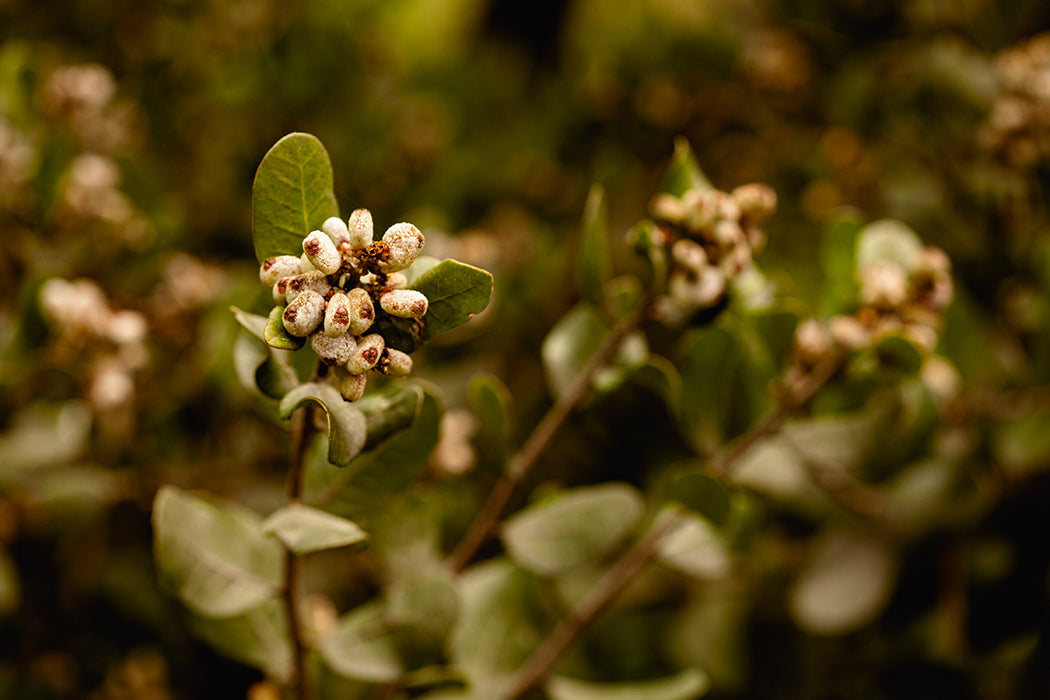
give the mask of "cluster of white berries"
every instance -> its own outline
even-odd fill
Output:
[[[751,268],[753,255],[764,247],[767,238],[760,226],[776,211],[776,193],[768,185],[753,183],[740,186],[728,193],[712,189],[696,188],[689,190],[680,198],[665,194],[655,196],[650,206],[652,215],[664,237],[662,242],[670,246],[672,267],[668,281],[668,295],[657,302],[661,315],[668,320],[679,320],[698,310],[713,307],[722,300],[729,285],[743,272]]]
[[[833,315],[825,324],[811,318],[798,326],[793,350],[796,364],[810,368],[830,353],[836,351],[855,352],[871,347],[889,334],[900,333],[925,354],[932,353],[936,347],[943,322],[943,311],[955,296],[950,260],[944,251],[936,246],[918,247],[903,260],[886,258],[873,261],[859,270],[858,309],[852,314]]]
[[[340,392],[346,400],[355,401],[364,393],[367,371],[373,370],[392,375],[407,375],[413,362],[408,354],[387,346],[382,335],[372,331],[378,314],[407,319],[422,319],[430,304],[423,293],[407,288],[407,279],[401,272],[415,261],[425,243],[422,233],[411,223],[398,223],[387,229],[380,240],[373,240],[373,221],[369,210],[356,209],[346,222],[337,217],[326,219],[321,230],[311,232],[302,241],[302,256],[282,255],[267,259],[260,268],[260,280],[272,288],[283,326],[289,335],[309,339],[310,346],[326,365],[331,367]]]
[[[978,142],[986,149],[1000,155],[1011,165],[1018,167],[1030,167],[1050,155],[1050,33],[1043,33],[1015,46],[1008,48],[997,56],[995,66],[999,92],[988,117],[978,130]]]

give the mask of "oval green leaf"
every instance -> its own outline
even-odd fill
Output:
[[[581,292],[584,298],[596,304],[601,303],[604,285],[611,275],[611,261],[608,238],[608,211],[603,188],[596,184],[591,187],[586,202],[582,219],[578,269],[579,273]]]
[[[288,549],[298,555],[347,546],[364,540],[368,537],[363,530],[351,521],[315,508],[296,503],[277,509],[261,526],[264,533],[276,536]]]
[[[276,306],[270,311],[263,333],[263,339],[266,344],[275,349],[296,350],[302,347],[305,343],[305,338],[292,336],[287,331],[283,322],[283,315],[284,307]]]
[[[279,140],[264,157],[257,170],[252,190],[252,229],[255,251],[259,262],[280,254],[301,254],[302,239],[313,230],[318,230],[327,218],[340,215],[334,193],[332,168],[328,153],[317,137],[304,133],[292,133]]]
[[[329,426],[328,437],[328,458],[331,463],[340,466],[347,466],[363,449],[367,438],[367,423],[362,412],[349,402],[345,401],[337,390],[330,385],[311,382],[298,386],[284,396],[279,405],[279,412],[282,419],[290,418],[295,409],[303,403],[309,401],[317,404],[327,413]]]
[[[392,635],[383,617],[382,606],[378,603],[371,603],[359,607],[342,618],[336,630],[321,639],[318,649],[322,657],[332,670],[345,677],[368,682],[381,683],[394,681],[401,676],[402,666]]]
[[[695,188],[708,189],[713,189],[712,185],[703,173],[699,165],[688,141],[685,137],[677,137],[675,142],[673,155],[659,187],[659,192],[669,194],[679,198],[688,191]]]
[[[710,686],[709,678],[701,669],[691,668],[672,676],[655,680],[614,683],[596,683],[583,681],[561,676],[553,676],[545,685],[551,700],[694,700],[704,695]]]
[[[489,272],[454,260],[444,260],[428,270],[412,283],[411,288],[423,293],[429,301],[428,311],[421,321],[418,337],[419,342],[425,342],[439,334],[453,329],[465,323],[474,315],[484,310],[488,304],[493,290],[493,278]]]

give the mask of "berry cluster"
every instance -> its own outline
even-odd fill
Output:
[[[741,186],[728,193],[712,189],[696,188],[689,190],[680,198],[665,194],[656,196],[651,203],[651,212],[671,252],[672,267],[668,281],[668,295],[660,300],[661,315],[670,320],[680,319],[696,311],[716,306],[724,297],[728,285],[743,272],[751,268],[753,255],[764,247],[767,238],[760,226],[776,209],[776,193],[764,184],[754,183]]]
[[[978,131],[978,142],[984,148],[999,155],[1010,165],[1022,168],[1032,167],[1050,155],[1050,33],[1043,33],[1017,45],[1008,48],[997,56],[995,65],[998,93],[989,115]]]
[[[302,240],[303,256],[283,255],[265,260],[260,269],[260,280],[272,288],[274,301],[279,305],[283,327],[290,336],[308,338],[312,350],[331,368],[343,398],[355,402],[364,393],[367,371],[373,370],[392,375],[407,375],[413,362],[408,354],[387,346],[382,335],[372,331],[378,314],[410,319],[420,319],[426,314],[429,303],[424,293],[407,288],[407,278],[400,272],[413,263],[424,245],[424,236],[413,224],[399,223],[388,228],[380,240],[373,240],[373,221],[369,210],[354,210],[347,223],[335,216],[326,220],[319,231],[313,231]]]

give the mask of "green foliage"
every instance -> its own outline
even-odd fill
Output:
[[[478,268],[452,260],[445,260],[429,269],[412,282],[411,288],[424,293],[430,302],[418,333],[418,342],[425,342],[435,336],[464,324],[474,315],[484,310],[492,295],[493,279],[491,274]]]
[[[273,535],[295,554],[303,554],[342,547],[363,541],[367,536],[355,523],[327,512],[297,503],[293,503],[277,510],[262,523],[262,531],[266,534]]]
[[[354,405],[344,400],[337,390],[330,385],[312,382],[295,387],[281,398],[279,410],[281,418],[288,419],[299,406],[306,402],[314,403],[324,410],[328,420],[328,460],[335,465],[345,467],[361,452],[366,443],[368,435],[368,423],[361,411]]]
[[[579,258],[579,272],[581,291],[584,298],[594,304],[601,304],[603,286],[610,277],[611,265],[611,257],[608,240],[608,206],[606,202],[604,190],[596,184],[591,188],[585,204],[581,227]]]
[[[714,188],[702,171],[688,140],[682,137],[677,137],[674,143],[674,153],[657,191],[679,197],[689,190],[696,188],[709,190]]]
[[[301,239],[312,231],[319,229],[324,220],[339,213],[333,190],[332,168],[328,153],[316,137],[303,133],[293,133],[282,138],[267,152],[258,168],[252,190],[252,231],[257,260],[261,262],[276,255],[301,253]]]
[[[687,669],[671,677],[642,682],[626,683],[595,683],[557,676],[551,678],[545,686],[552,700],[694,700],[705,694],[710,685],[706,674],[698,669]]]

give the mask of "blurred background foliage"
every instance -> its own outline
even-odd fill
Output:
[[[841,638],[803,632],[785,612],[786,581],[809,551],[837,551],[804,510],[770,503],[755,565],[774,574],[745,595],[711,586],[611,617],[587,638],[580,653],[621,679],[654,677],[675,670],[668,658],[702,660],[714,682],[711,697],[1040,697],[1050,693],[1050,551],[1045,542],[1050,484],[1050,254],[1046,195],[1050,174],[1050,37],[1050,7],[1043,1],[837,0],[546,0],[529,4],[494,0],[0,0],[0,278],[8,280],[0,311],[0,698],[240,698],[261,675],[214,654],[191,636],[174,603],[158,591],[151,563],[149,505],[160,484],[207,488],[264,511],[279,501],[287,444],[237,382],[231,350],[238,333],[228,305],[256,308],[262,297],[251,247],[250,186],[259,159],[279,137],[296,129],[316,134],[331,153],[341,208],[371,208],[379,228],[407,219],[426,231],[428,256],[456,258],[494,272],[497,292],[488,312],[423,352],[414,373],[439,385],[447,411],[442,440],[421,487],[446,521],[445,546],[466,526],[499,461],[467,400],[470,377],[485,371],[505,381],[517,407],[516,439],[526,434],[550,402],[539,357],[543,337],[578,299],[573,273],[580,216],[591,182],[605,186],[614,240],[644,213],[679,134],[688,138],[709,179],[723,190],[754,180],[771,184],[780,197],[760,263],[782,293],[823,314],[824,279],[817,251],[828,221],[849,205],[866,219],[899,218],[953,258],[957,290],[940,348],[958,369],[965,390],[904,453],[953,451],[986,498],[973,508],[919,499],[914,537],[890,552],[850,541],[848,546],[897,573],[879,620]],[[585,484],[616,480],[649,488],[672,456],[690,453],[656,393],[629,384],[577,415],[540,464],[533,483]],[[674,357],[675,338],[654,332],[650,349]],[[624,247],[613,245],[617,269],[639,269]],[[367,598],[368,579],[342,594],[345,601]],[[689,626],[670,618],[685,610]]]

